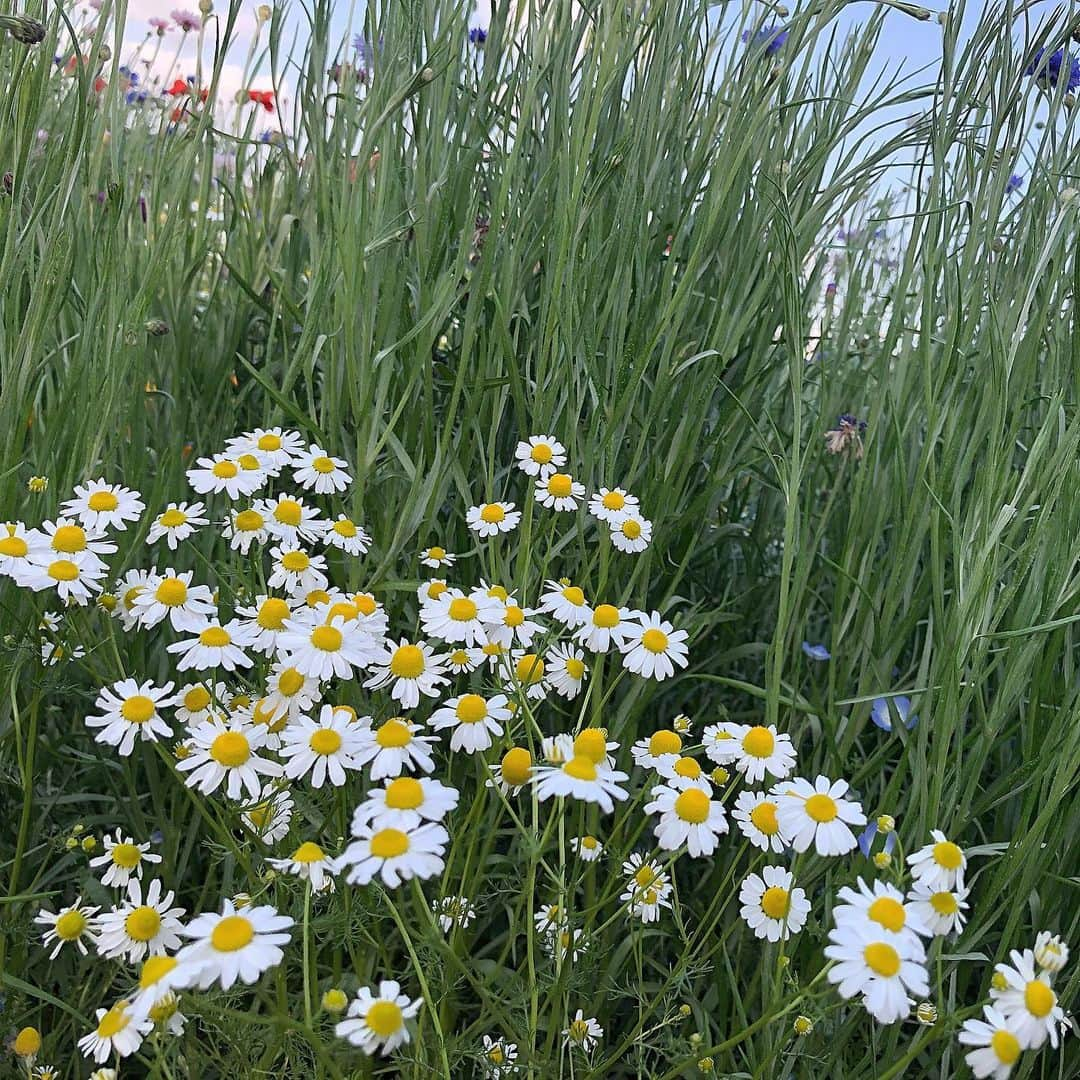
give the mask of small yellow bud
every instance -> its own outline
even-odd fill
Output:
[[[884,851],[876,853],[873,857],[873,862],[878,869],[887,869],[892,863],[892,858],[890,854]]]
[[[85,826],[80,823],[73,826],[72,830],[72,834],[76,836],[81,835],[85,830]]]
[[[78,840],[74,837],[68,837],[65,843],[65,848],[68,850],[73,850],[79,846]]]
[[[348,1004],[348,999],[346,994],[340,988],[330,988],[322,995],[322,1006],[325,1011],[334,1014],[339,1014],[345,1010]]]
[[[261,4],[257,9],[257,18],[260,23],[269,22],[272,16],[272,10],[269,4]]]
[[[892,833],[896,827],[895,819],[891,815],[883,814],[877,818],[877,827],[880,832],[884,834]]]
[[[118,598],[114,595],[110,593],[102,593],[99,597],[97,602],[99,607],[109,613],[114,611],[118,602]]]
[[[47,491],[49,484],[49,479],[45,476],[33,476],[28,480],[27,487],[29,492],[35,494],[41,494]]]
[[[175,745],[173,749],[174,757],[178,760],[185,760],[191,755],[191,749],[185,742],[180,742]]]
[[[1000,972],[995,972],[991,980],[991,985],[995,990],[1002,991],[1008,989],[1008,983],[1005,976]]]
[[[235,895],[232,899],[235,908],[239,910],[250,906],[252,899],[249,894],[241,892]]]
[[[795,1019],[793,1025],[793,1029],[796,1035],[803,1037],[808,1036],[813,1030],[813,1021],[807,1016],[800,1014]]]
[[[711,1072],[714,1070],[715,1064],[713,1057],[706,1056],[699,1060],[697,1064],[700,1071],[705,1072]]]
[[[692,1012],[691,1006],[685,1003],[679,1006],[679,1014],[684,1018],[689,1017]]]
[[[694,1032],[689,1037],[689,1041],[691,1048],[695,1048],[699,1046],[703,1040],[703,1036],[698,1032]]]
[[[96,838],[92,836],[85,836],[81,842],[82,850],[87,853],[93,852],[97,846]]]
[[[928,1001],[924,1001],[919,1003],[916,1009],[916,1017],[919,1023],[929,1026],[933,1025],[937,1022],[938,1016],[938,1011],[934,1004]]]
[[[717,766],[710,774],[712,781],[719,786],[726,785],[730,778],[730,774],[728,770],[722,766]]]
[[[32,1058],[40,1051],[42,1044],[42,1037],[39,1031],[30,1025],[20,1030],[17,1034],[12,1045],[12,1049],[16,1055],[27,1058]]]

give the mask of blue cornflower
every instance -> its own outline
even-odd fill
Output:
[[[1008,195],[1020,191],[1024,183],[1024,177],[1018,174],[1011,174],[1008,180],[1005,189],[1005,194]]]
[[[487,39],[488,33],[486,28],[474,27],[469,30],[468,35],[468,39],[470,43],[477,46],[481,46],[485,44]]]
[[[804,640],[801,646],[802,650],[807,657],[816,661],[827,661],[831,659],[831,655],[826,647],[822,644],[812,644]]]
[[[367,39],[362,35],[357,34],[353,40],[353,45],[357,54],[357,58],[362,68],[366,69],[371,67],[374,59],[375,49]],[[378,44],[378,48],[382,48],[384,40],[380,37]]]
[[[918,716],[911,713],[911,702],[909,698],[903,695],[897,695],[891,699],[892,709],[890,709],[890,699],[884,698],[876,698],[871,705],[871,719],[874,724],[885,731],[893,731],[892,710],[895,710],[897,718],[903,726],[909,730],[913,728],[918,721]]]
[[[1056,88],[1063,77],[1063,68],[1066,68],[1066,90],[1070,92],[1080,87],[1080,60],[1067,54],[1064,49],[1057,49],[1044,59],[1047,50],[1039,47],[1032,62],[1025,71],[1025,74],[1033,75],[1038,83],[1045,87]]]
[[[749,30],[743,31],[741,37],[742,43],[758,47],[763,47],[767,55],[773,55],[779,51],[789,37],[789,30],[773,25],[759,28],[752,36]]]

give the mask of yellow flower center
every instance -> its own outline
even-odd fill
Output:
[[[901,966],[900,956],[892,946],[883,942],[874,942],[864,947],[864,958],[865,962],[872,972],[886,978],[891,978],[897,975]]]
[[[214,928],[211,935],[211,943],[213,948],[220,952],[233,952],[241,950],[253,940],[255,936],[254,927],[248,918],[237,915],[231,915],[221,919]]]
[[[370,849],[373,856],[384,859],[394,858],[405,854],[409,849],[409,838],[403,831],[389,827],[376,833],[370,839]]]
[[[130,870],[135,868],[141,860],[142,854],[138,846],[127,842],[122,842],[113,846],[110,854],[112,862],[121,868]]]
[[[711,801],[708,795],[696,788],[690,788],[680,794],[675,800],[674,809],[677,816],[683,820],[695,824],[706,822],[711,809]]]
[[[555,473],[547,480],[547,486],[549,493],[557,498],[564,498],[571,495],[573,482],[572,477],[566,474]]]
[[[412,739],[412,733],[405,722],[395,717],[386,721],[376,732],[376,741],[382,748],[399,748],[408,745]]]
[[[531,774],[532,761],[530,752],[526,749],[521,747],[512,747],[502,758],[500,768],[502,779],[510,786],[519,787],[528,782]]]
[[[504,615],[504,625],[513,628],[520,626],[525,622],[525,615],[522,609],[514,604],[506,607]]]
[[[931,894],[930,903],[936,913],[943,916],[950,915],[954,915],[958,910],[958,903],[956,897],[950,892],[946,891],[942,891]]]
[[[538,683],[543,679],[545,672],[544,662],[535,654],[526,654],[517,662],[515,671],[518,681],[526,685],[532,685]]]
[[[324,861],[325,854],[319,845],[309,841],[301,844],[291,857],[293,862],[308,864]]]
[[[149,696],[137,694],[126,699],[123,703],[120,710],[122,717],[130,723],[142,724],[148,721],[154,716],[156,708],[155,703]]]
[[[606,733],[598,728],[585,728],[575,737],[573,745],[575,754],[585,757],[597,764],[604,762],[607,755],[607,746]]]
[[[1010,1066],[1016,1063],[1021,1053],[1021,1046],[1016,1036],[1009,1031],[1002,1029],[998,1029],[991,1038],[990,1045],[994,1053],[1002,1064]]]
[[[487,703],[482,696],[470,693],[462,696],[455,708],[455,713],[459,721],[463,723],[476,723],[484,720],[488,716]]]
[[[751,810],[749,816],[751,821],[759,831],[769,836],[776,835],[779,831],[776,803],[764,800]]]
[[[211,470],[213,476],[217,478],[228,479],[234,478],[238,473],[238,467],[233,461],[223,460],[214,463]]]
[[[326,756],[336,753],[342,745],[342,738],[340,734],[332,729],[324,728],[316,731],[309,737],[309,745],[312,751],[319,755]]]
[[[761,897],[761,908],[764,914],[770,918],[779,920],[787,917],[789,909],[789,892],[781,887],[774,886],[766,889]]]
[[[385,795],[385,803],[389,808],[401,810],[415,810],[424,803],[424,792],[421,783],[412,777],[398,777],[388,785]]]
[[[363,593],[353,595],[352,600],[360,614],[368,617],[372,615],[376,612],[378,605],[376,600],[371,594]]]
[[[403,1026],[403,1016],[401,1008],[395,1002],[379,1000],[373,1003],[368,1010],[364,1019],[368,1028],[379,1037],[385,1038],[395,1033]]]
[[[425,669],[425,658],[422,650],[416,645],[407,644],[399,647],[394,652],[389,665],[390,673],[399,679],[415,679],[420,677]]]
[[[838,816],[838,808],[836,803],[828,794],[816,793],[805,800],[805,809],[808,816],[814,821],[820,823],[827,823],[833,821]]]
[[[244,453],[237,459],[240,467],[246,471],[256,471],[261,468],[261,464],[258,458],[254,454],[248,453]]]
[[[326,475],[334,472],[336,468],[335,463],[328,456],[317,456],[312,462],[312,468],[317,472],[321,474]]]
[[[107,512],[116,510],[119,504],[117,496],[111,492],[105,491],[97,491],[90,495],[88,502],[89,509],[96,512]]]
[[[674,764],[673,769],[676,775],[690,779],[698,779],[702,774],[702,769],[699,763],[695,759],[688,757],[679,757]]]
[[[155,592],[155,597],[159,602],[168,607],[181,606],[187,601],[187,586],[184,581],[174,577],[165,577],[159,584]]]
[[[274,597],[270,597],[263,602],[258,611],[256,621],[261,628],[269,630],[278,631],[282,629],[285,621],[290,615],[290,608],[284,600]]]
[[[335,652],[341,649],[343,642],[343,635],[339,630],[331,626],[323,625],[317,627],[311,632],[310,639],[312,645],[318,650],[328,652]]]
[[[54,928],[57,935],[62,941],[72,941],[80,937],[87,927],[87,918],[77,909],[72,909],[65,912],[57,918]]]
[[[906,913],[902,904],[891,897],[881,896],[874,900],[868,908],[867,913],[869,918],[885,928],[895,933],[900,931],[906,924]]]
[[[51,545],[54,551],[70,554],[85,550],[87,546],[86,533],[79,525],[65,525],[56,529],[52,538]]]
[[[313,589],[305,595],[304,600],[306,605],[313,608],[329,602],[331,598],[329,593],[321,589]]]
[[[648,745],[649,754],[655,757],[670,754],[678,754],[682,747],[682,739],[677,733],[669,729],[660,729],[650,737]]]
[[[235,516],[234,523],[234,528],[240,532],[254,532],[260,530],[264,524],[264,518],[262,514],[250,508],[240,512]]]
[[[127,1002],[119,1003],[104,1014],[98,1024],[96,1031],[97,1036],[103,1039],[110,1039],[126,1028],[130,1022],[130,1018],[123,1009]]]
[[[211,695],[207,689],[201,685],[195,685],[184,695],[183,702],[185,708],[191,712],[199,712],[203,710],[211,703],[212,699]]]
[[[426,556],[429,560],[440,561],[444,560],[446,556],[446,552],[445,549],[439,546],[432,546],[427,549]]]
[[[562,589],[562,596],[567,602],[576,607],[584,606],[585,601],[585,597],[582,589],[575,586],[568,586]]]
[[[565,664],[566,674],[574,681],[580,681],[583,677],[585,673],[585,665],[583,661],[573,657],[567,657]]]
[[[948,841],[943,841],[935,844],[933,848],[933,860],[941,867],[948,870],[954,871],[960,868],[963,862],[963,853],[957,845]]]
[[[230,644],[231,640],[230,635],[221,626],[211,626],[202,631],[199,635],[199,643],[204,646],[215,648],[221,648]]]
[[[303,514],[302,506],[294,500],[286,498],[281,498],[275,507],[273,513],[276,520],[285,525],[295,527],[301,523]]]
[[[239,767],[246,763],[250,756],[250,747],[247,738],[241,732],[229,731],[221,734],[216,737],[210,747],[210,754],[213,759],[226,768]]]
[[[73,581],[77,579],[79,575],[79,570],[77,565],[73,562],[69,560],[57,560],[50,563],[47,570],[50,577],[58,581]]]
[[[1057,1000],[1056,995],[1044,981],[1037,979],[1027,982],[1024,993],[1024,1000],[1027,1010],[1034,1016],[1040,1019],[1047,1016],[1053,1009]]]
[[[486,523],[502,523],[505,519],[506,515],[501,505],[497,504],[486,504],[481,508],[480,519]]]
[[[125,929],[129,937],[136,941],[143,942],[151,940],[159,931],[161,924],[161,918],[159,914],[152,906],[142,905],[130,912],[125,919]]]
[[[632,518],[628,518],[620,524],[620,530],[627,539],[634,540],[640,538],[642,531],[642,527],[640,522]]]
[[[35,1028],[27,1026],[18,1032],[12,1044],[12,1050],[16,1055],[24,1057],[36,1056],[42,1045],[42,1039],[39,1031]]]
[[[345,538],[354,538],[357,534],[357,527],[351,520],[343,518],[333,522],[332,529],[336,534]]]
[[[478,609],[476,604],[470,599],[463,597],[452,599],[448,609],[450,618],[455,621],[465,622],[470,621],[476,618]]]
[[[507,591],[503,586],[496,584],[488,588],[487,593],[489,597],[495,598],[505,603],[508,601],[509,595]]]
[[[617,491],[609,491],[602,497],[601,502],[603,507],[608,510],[615,511],[619,511],[623,509],[626,503],[624,495]]]
[[[642,646],[648,651],[654,654],[659,654],[664,653],[668,646],[668,636],[662,631],[655,628],[648,628],[642,636],[641,641]]]
[[[767,758],[772,754],[775,746],[775,737],[767,727],[761,726],[754,726],[748,731],[743,740],[742,745],[744,751],[751,756],[759,758]]]
[[[447,583],[436,580],[429,583],[426,590],[429,599],[436,600],[446,592],[448,588]]]
[[[647,888],[652,886],[657,879],[657,874],[651,866],[647,864],[640,867],[634,875],[634,882],[641,888]]]
[[[619,610],[612,605],[608,604],[600,604],[595,609],[593,615],[593,625],[600,628],[612,628],[618,626],[620,621]]]
[[[340,617],[347,621],[355,620],[359,615],[359,611],[355,604],[349,601],[339,601],[331,606],[326,613],[325,621],[329,624],[335,617]]]
[[[586,781],[595,781],[597,777],[597,769],[593,759],[578,755],[572,758],[563,765],[563,771],[568,775],[576,779]]]
[[[501,1065],[505,1060],[505,1056],[501,1046],[497,1044],[488,1051],[487,1056],[488,1060],[494,1064]]]
[[[304,685],[305,677],[294,668],[290,667],[285,669],[279,674],[277,682],[278,690],[284,696],[291,697],[298,693]]]
[[[28,546],[25,540],[19,537],[14,536],[0,537],[0,555],[11,557],[20,558],[26,556],[28,552]]]
[[[169,508],[159,516],[158,524],[166,528],[174,528],[184,525],[187,521],[187,515],[182,511],[176,508]]]
[[[299,573],[305,571],[310,565],[310,559],[306,553],[298,550],[284,552],[281,558],[281,563],[284,569],[293,573]]]
[[[569,1034],[571,1039],[576,1042],[580,1043],[584,1042],[588,1035],[588,1023],[583,1019],[574,1019],[569,1026]]]
[[[552,460],[554,453],[552,449],[548,444],[542,443],[538,443],[531,448],[530,455],[531,459],[538,464],[547,464]]]

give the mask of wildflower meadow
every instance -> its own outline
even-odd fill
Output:
[[[203,0],[196,11],[21,0],[0,12],[0,1074],[31,1080],[345,1078],[1063,1078],[1080,1076],[1080,499],[1080,123],[1080,6],[1013,2],[929,9],[910,3],[531,0],[479,8],[457,0],[295,0],[284,6]],[[883,66],[882,46],[912,26],[935,41],[928,63]]]

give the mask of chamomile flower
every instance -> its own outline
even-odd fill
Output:
[[[133,606],[134,612],[141,626],[150,628],[167,619],[175,630],[182,632],[201,629],[216,612],[216,606],[210,588],[204,585],[192,585],[193,571],[178,572],[169,566],[161,575],[154,573],[134,599]]]
[[[251,830],[266,844],[273,844],[284,838],[289,831],[294,805],[293,799],[287,790],[276,790],[268,785],[260,793],[255,802],[243,812],[242,818]]]
[[[628,778],[628,774],[605,766],[582,754],[577,754],[559,765],[540,766],[533,769],[530,778],[535,787],[538,800],[544,801],[552,797],[569,797],[585,802],[598,804],[603,813],[613,813],[615,800],[622,801],[628,797],[628,792],[619,784]]]
[[[621,650],[630,638],[640,638],[644,631],[636,622],[640,613],[625,607],[619,608],[606,603],[598,605],[590,611],[588,620],[575,631],[574,639],[590,651],[596,653],[605,653],[614,646]]]
[[[404,709],[414,708],[419,704],[421,696],[437,697],[441,686],[448,682],[442,657],[435,654],[431,647],[423,641],[412,643],[403,637],[396,645],[391,641],[386,643],[374,654],[371,664],[372,675],[363,685],[369,689],[380,689],[389,686],[391,697],[399,702]]]
[[[578,755],[586,757],[599,766],[609,769],[615,768],[615,757],[611,752],[618,748],[619,742],[607,740],[607,729],[595,727],[585,727],[573,736],[571,753],[567,756],[572,757]]]
[[[215,718],[192,727],[188,756],[176,764],[179,771],[189,773],[184,783],[208,796],[224,783],[228,799],[239,799],[243,790],[253,799],[259,797],[262,787],[261,777],[278,777],[283,773],[282,764],[259,755],[267,737],[267,727],[252,724],[235,715],[228,722]]]
[[[689,755],[662,759],[655,769],[668,785],[681,791],[691,787],[698,788],[711,796],[713,788],[711,780],[697,760]]]
[[[155,518],[148,533],[146,542],[151,545],[164,538],[170,551],[175,551],[180,543],[189,538],[200,527],[208,524],[209,520],[201,516],[205,511],[204,503],[170,502],[165,510]]]
[[[584,1018],[583,1010],[578,1009],[574,1018],[563,1032],[566,1045],[569,1049],[579,1049],[588,1055],[598,1046],[603,1037],[604,1030],[595,1018]]]
[[[267,475],[261,470],[250,470],[242,468],[237,456],[230,453],[219,453],[209,457],[198,458],[194,468],[187,470],[186,474],[189,485],[197,494],[224,494],[228,499],[233,500],[251,496],[264,484]]]
[[[281,946],[287,944],[294,921],[291,917],[279,915],[272,906],[247,906],[238,912],[232,901],[225,899],[221,913],[205,913],[194,918],[183,930],[183,936],[192,940],[178,952],[177,959],[187,970],[185,982],[205,990],[216,982],[227,991],[238,980],[246,985],[252,985],[263,972],[278,965],[284,957]]]
[[[926,845],[908,856],[907,860],[914,880],[935,891],[963,890],[967,861],[963,850],[956,844],[948,840],[941,830],[930,830],[934,843]]]
[[[777,811],[777,802],[773,797],[763,792],[741,791],[737,797],[732,815],[740,831],[756,847],[766,852],[781,853],[787,846],[780,827]]]
[[[659,815],[653,831],[660,846],[666,850],[676,850],[685,844],[691,857],[710,856],[715,849],[718,836],[729,831],[723,804],[698,788],[687,788],[681,791],[674,787],[663,785],[652,788],[652,801],[644,807],[645,813]]]
[[[359,525],[342,513],[334,521],[328,522],[326,530],[323,536],[323,541],[326,546],[336,548],[348,555],[356,557],[364,554],[368,551],[372,541],[371,536]]]
[[[310,710],[320,695],[320,680],[302,672],[287,659],[274,664],[266,681],[264,705],[267,710],[272,709],[275,716],[286,715],[290,720]]]
[[[545,659],[539,654],[515,650],[507,657],[503,656],[501,665],[506,671],[508,676],[503,689],[516,694],[523,693],[528,699],[536,701],[542,700],[546,697],[549,687]]]
[[[635,674],[661,681],[673,675],[676,667],[683,668],[688,664],[687,631],[675,630],[672,624],[662,619],[659,613],[654,611],[648,616],[641,612],[635,613],[636,622],[632,622],[627,626],[619,644],[623,652],[623,666]],[[620,625],[623,616],[620,611]]]
[[[127,757],[132,753],[136,741],[156,741],[158,736],[171,737],[172,729],[161,715],[160,710],[174,705],[177,699],[171,695],[175,684],[169,681],[162,687],[155,687],[152,681],[139,682],[128,677],[103,689],[98,695],[94,706],[102,713],[86,717],[85,724],[91,729],[100,728],[95,737],[96,742],[116,747],[120,756]]]
[[[348,681],[354,677],[356,670],[366,667],[376,653],[371,637],[354,621],[347,622],[342,616],[335,616],[327,622],[314,624],[296,617],[287,620],[278,640],[278,650],[285,663],[302,675],[313,679],[326,680],[335,677]]]
[[[930,936],[930,929],[915,906],[906,902],[903,893],[893,886],[883,881],[875,880],[868,886],[861,877],[856,880],[857,890],[846,886],[840,889],[833,915],[838,930],[852,923],[866,922],[874,925],[876,934],[884,932],[906,938],[919,947],[912,949],[917,959],[923,959],[918,935]]]
[[[429,601],[437,600],[449,587],[447,581],[443,579],[434,578],[421,584],[417,590],[417,597],[421,605]]]
[[[650,521],[634,513],[623,513],[610,522],[610,536],[612,544],[621,552],[631,554],[638,554],[646,550],[651,542],[653,527]]]
[[[1011,1029],[1024,1049],[1036,1049],[1049,1039],[1051,1047],[1057,1048],[1059,1040],[1059,1027],[1064,1019],[1064,1013],[1051,986],[1051,973],[1044,971],[1038,971],[1033,950],[1026,949],[1022,952],[1015,950],[1010,952],[1011,966],[1003,963],[995,965],[995,973],[1005,985],[1003,990],[992,984],[990,992],[991,1002],[1008,1021]]]
[[[403,829],[381,826],[371,822],[353,830],[354,840],[336,861],[338,870],[349,868],[345,879],[352,885],[367,885],[377,874],[388,888],[396,888],[402,881],[414,878],[423,880],[441,873],[445,865],[443,855],[449,840],[448,833],[442,825],[430,822]]]
[[[422,604],[420,612],[421,624],[425,633],[438,638],[450,644],[462,644],[466,646],[483,645],[488,639],[484,625],[497,622],[500,618],[502,606],[498,600],[478,589],[467,595],[461,589],[451,588],[442,593],[437,599],[427,601]]]
[[[268,582],[269,588],[284,588],[293,595],[304,595],[314,590],[326,588],[330,581],[325,572],[327,564],[324,556],[310,554],[298,546],[285,545],[270,548],[271,564],[271,572]]]
[[[58,558],[32,553],[23,565],[16,570],[15,580],[18,585],[36,592],[54,588],[63,603],[84,606],[91,600],[93,594],[102,591],[106,568],[99,562],[86,555],[73,555],[68,557]]]
[[[673,763],[681,754],[683,743],[681,736],[671,729],[659,729],[647,738],[639,739],[630,749],[635,764],[647,769],[658,769],[663,765]]]
[[[493,1038],[489,1035],[483,1035],[483,1045],[480,1051],[482,1075],[493,1079],[517,1075],[518,1069],[514,1063],[518,1055],[517,1044],[509,1043],[502,1037]]]
[[[110,528],[125,532],[128,522],[138,521],[146,507],[137,492],[119,485],[110,485],[101,478],[75,487],[74,497],[63,504],[62,509],[65,517],[78,519],[85,528],[92,530],[104,530]]]
[[[549,932],[541,936],[540,943],[546,954],[560,963],[568,958],[571,962],[575,964],[588,945],[584,938],[584,931],[565,926],[560,927],[552,927]]]
[[[191,629],[195,635],[166,646],[168,652],[179,656],[177,671],[195,670],[200,671],[222,668],[227,671],[251,667],[253,662],[242,649],[249,644],[254,636],[249,625],[242,620],[234,618],[223,625],[211,619]]]
[[[355,809],[352,821],[353,832],[372,822],[375,828],[396,828],[406,831],[426,821],[441,822],[458,804],[459,792],[454,788],[443,785],[440,781],[425,777],[419,779],[400,775],[380,788],[370,789],[366,799]]]
[[[803,889],[793,887],[794,878],[790,872],[780,866],[764,866],[760,874],[752,873],[743,880],[739,893],[740,915],[758,938],[774,942],[785,940],[802,929],[811,908]]]
[[[103,839],[104,853],[90,860],[90,868],[107,867],[102,876],[102,884],[107,887],[126,888],[132,878],[141,878],[144,863],[153,864],[162,862],[162,856],[150,851],[150,843],[138,844],[131,838],[125,837],[122,831],[118,831],[114,841],[110,833],[106,833]]]
[[[104,571],[105,565],[102,556],[113,554],[117,551],[116,543],[108,539],[104,531],[87,528],[70,518],[61,517],[53,521],[45,521],[39,529],[30,530],[25,534],[29,548],[28,561],[36,561],[42,565],[47,565],[49,561],[62,559],[77,560],[81,557],[87,566]]]
[[[551,687],[559,696],[569,700],[579,695],[588,676],[588,668],[584,659],[584,652],[571,644],[555,643],[546,655],[547,670],[546,675]]]
[[[411,1036],[408,1024],[417,1014],[422,1004],[422,998],[411,1000],[401,992],[400,984],[392,979],[379,982],[377,994],[368,987],[362,987],[348,1008],[347,1019],[335,1024],[335,1033],[369,1055],[390,1053],[400,1046],[409,1043]]]
[[[271,858],[266,861],[277,870],[293,875],[310,882],[313,892],[320,892],[328,886],[332,887],[333,883],[332,875],[334,871],[333,861],[318,844],[311,841],[305,841],[287,858]]]
[[[144,897],[141,880],[135,879],[128,882],[126,902],[99,916],[97,950],[100,955],[107,957],[124,957],[134,963],[149,955],[155,955],[174,950],[180,946],[181,917],[186,913],[183,907],[171,907],[175,895],[171,890],[163,894],[160,880],[155,879],[149,883]]]
[[[662,910],[671,908],[670,896],[672,887],[669,877],[658,862],[635,852],[621,865],[627,886],[620,896],[620,902],[627,905],[630,916],[646,924],[658,921]]]
[[[275,653],[279,636],[285,627],[285,623],[292,615],[296,601],[259,593],[251,604],[237,606],[236,611],[237,618],[245,620],[250,634],[249,648],[267,657]]]
[[[229,690],[222,682],[194,682],[183,685],[175,695],[176,719],[190,728],[196,724],[210,718],[219,704],[225,704],[229,699]]]
[[[774,725],[733,725],[732,730],[735,755],[734,759],[735,769],[743,775],[747,784],[755,784],[763,781],[767,774],[777,779],[784,779],[794,770],[796,758],[790,735],[778,733]]]
[[[583,484],[575,480],[568,474],[554,472],[545,474],[541,474],[535,485],[534,491],[535,497],[542,506],[560,512],[568,512],[575,511],[585,495],[585,489]]]
[[[352,478],[348,472],[348,463],[341,459],[330,456],[316,444],[310,444],[306,450],[293,454],[294,480],[306,490],[313,490],[317,494],[332,494],[343,491],[351,484]]]
[[[521,520],[521,512],[515,509],[515,504],[511,502],[492,502],[471,507],[466,514],[466,525],[482,538],[486,538],[513,531]]]
[[[922,946],[916,939],[892,934],[872,921],[850,920],[843,927],[837,926],[829,935],[830,944],[824,949],[825,957],[837,962],[827,969],[827,979],[837,986],[840,996],[847,1000],[861,994],[864,1007],[883,1025],[907,1018],[911,1007],[910,996],[925,998],[929,993],[928,975],[922,961],[924,954]]]
[[[434,545],[422,550],[420,554],[420,562],[423,566],[435,569],[453,566],[457,559],[456,555],[448,552],[440,546]]]
[[[430,747],[439,741],[437,736],[418,735],[420,725],[406,720],[402,717],[392,717],[376,728],[371,726],[370,721],[361,727],[365,744],[358,756],[362,764],[370,764],[370,777],[373,781],[398,776],[404,771],[420,771],[430,774],[435,766]]]
[[[361,753],[365,746],[365,737],[362,731],[343,710],[335,710],[332,705],[323,705],[318,721],[303,717],[296,718],[283,732],[280,756],[285,760],[284,775],[291,779],[308,776],[312,787],[319,790],[327,780],[338,788],[346,783],[346,772],[361,769]]]
[[[1037,934],[1036,943],[1033,951],[1036,962],[1040,968],[1053,974],[1059,973],[1066,966],[1070,954],[1070,950],[1063,940],[1049,931],[1041,931]]]
[[[267,529],[272,537],[278,540],[283,547],[296,548],[303,543],[314,543],[322,537],[328,524],[316,507],[305,504],[302,497],[284,494],[274,498],[260,500],[254,505],[265,517]]]
[[[571,838],[570,845],[575,854],[584,862],[593,862],[598,860],[603,853],[603,844],[595,837],[591,835]]]
[[[566,465],[567,457],[566,447],[553,436],[544,435],[534,436],[518,443],[515,449],[515,465],[528,476],[545,476]]]
[[[498,766],[493,768],[493,778],[485,782],[489,786],[495,786],[505,795],[516,796],[532,777],[533,764],[530,752],[526,747],[513,746],[503,755]]]
[[[975,1048],[966,1054],[964,1060],[977,1079],[1007,1080],[1022,1054],[1023,1046],[1017,1035],[1013,1022],[993,1006],[985,1005],[983,1009],[984,1020],[972,1018],[965,1021],[957,1037],[962,1045]]]
[[[450,699],[430,716],[429,725],[436,730],[451,728],[450,750],[472,754],[492,746],[493,738],[502,735],[504,730],[503,724],[510,720],[512,713],[507,706],[508,700],[505,695],[496,695],[489,700],[478,694],[469,693]]]
[[[121,1000],[109,1009],[100,1008],[96,1010],[97,1025],[94,1031],[78,1039],[78,1046],[85,1056],[92,1057],[98,1064],[106,1061],[114,1054],[119,1058],[125,1058],[136,1052],[141,1044],[144,1036],[149,1033],[153,1025],[149,1018],[137,1019],[132,1014],[127,1001]]]
[[[96,906],[82,905],[82,897],[78,896],[72,905],[60,908],[55,914],[42,908],[34,919],[35,923],[47,928],[42,936],[42,944],[47,949],[52,948],[48,958],[54,960],[66,944],[71,943],[83,956],[87,955],[87,942],[95,946],[97,942],[97,921],[95,917],[101,908]]]
[[[267,515],[255,506],[242,509],[231,508],[224,522],[223,535],[229,540],[231,549],[247,555],[252,544],[263,544],[268,540],[270,535],[267,525]]]
[[[114,583],[113,592],[117,601],[110,614],[120,620],[124,631],[130,631],[140,624],[134,601],[146,589],[152,578],[156,576],[156,570],[131,569]]]
[[[620,487],[611,488],[601,487],[598,492],[591,496],[588,506],[588,511],[591,515],[599,520],[610,524],[615,522],[622,516],[628,514],[637,514],[639,506],[638,499]]]
[[[303,441],[299,433],[282,429],[280,426],[267,429],[259,428],[228,440],[225,447],[232,454],[253,453],[258,457],[269,475],[275,476],[279,474],[282,468],[292,463],[295,457],[303,452]]]
[[[22,522],[0,522],[0,577],[4,576],[15,577],[17,570],[25,565],[30,549],[30,534]]]
[[[866,825],[866,818],[859,803],[842,798],[849,788],[845,780],[831,781],[819,775],[813,784],[802,778],[782,781],[773,791],[781,830],[796,852],[803,852],[814,846],[819,855],[829,856],[846,854],[857,846],[857,839],[849,826]]]
[[[473,650],[458,648],[445,655],[445,663],[448,670],[453,674],[469,674],[478,667]]]
[[[186,974],[175,956],[159,954],[147,957],[142,963],[137,991],[131,1002],[131,1014],[139,1018],[150,1016],[157,1007],[174,995],[174,987],[183,982]]]
[[[915,882],[907,897],[907,907],[926,929],[925,933],[943,937],[951,933],[958,933],[962,930],[966,917],[963,913],[969,906],[966,901],[967,891],[934,890],[922,882]]]
[[[582,589],[565,580],[561,581],[548,580],[540,601],[540,610],[547,613],[568,629],[576,629],[589,623],[593,614]]]
[[[435,899],[432,903],[432,909],[437,918],[443,932],[448,934],[456,928],[466,929],[476,917],[476,907],[467,897],[452,895]]]

